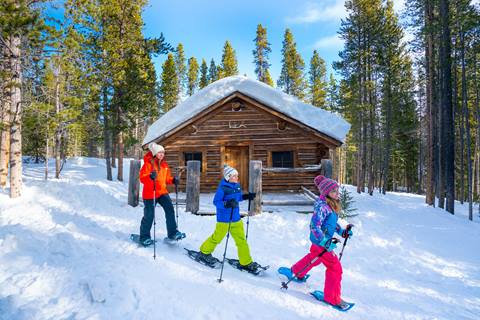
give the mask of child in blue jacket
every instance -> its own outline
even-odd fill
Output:
[[[215,249],[217,245],[221,243],[228,231],[229,223],[230,225],[230,233],[234,240],[237,247],[239,261],[241,266],[248,271],[255,271],[260,266],[255,262],[253,262],[245,235],[243,224],[241,220],[239,208],[239,202],[243,200],[252,200],[256,197],[254,193],[242,194],[237,170],[229,166],[224,166],[224,177],[220,182],[213,200],[216,210],[217,221],[215,229],[212,235],[204,241],[200,248],[201,256],[199,257],[207,263],[211,263],[214,259],[211,254]]]

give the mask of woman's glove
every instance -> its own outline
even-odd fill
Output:
[[[178,176],[174,176],[173,179],[173,184],[177,186],[178,186],[179,182],[180,181]]]
[[[155,180],[157,176],[157,172],[156,171],[152,171],[150,174],[150,179],[154,181]]]

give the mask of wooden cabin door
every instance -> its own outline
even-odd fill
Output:
[[[248,191],[249,163],[249,146],[237,146],[233,147],[226,146],[225,151],[224,160],[226,164],[236,169],[239,173],[239,178],[241,186],[243,191]]]

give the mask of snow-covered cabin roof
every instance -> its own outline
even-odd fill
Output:
[[[250,79],[244,76],[231,76],[212,83],[186,99],[175,107],[171,109],[150,126],[146,135],[143,141],[143,145],[147,144],[164,135],[179,126],[218,101],[236,92],[239,92],[269,107],[316,130],[340,141],[344,142],[351,125],[340,116],[322,109],[300,101],[296,98],[257,80]]]

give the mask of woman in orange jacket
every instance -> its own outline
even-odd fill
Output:
[[[176,224],[173,205],[167,189],[167,184],[178,184],[178,178],[171,176],[170,168],[164,158],[165,154],[165,150],[162,146],[155,143],[150,143],[148,147],[149,151],[144,155],[144,163],[140,171],[140,181],[143,185],[142,197],[144,202],[144,215],[141,222],[140,231],[140,242],[145,246],[153,244],[150,233],[154,217],[154,207],[158,202],[164,210],[165,215],[168,238],[172,240],[179,240],[185,237],[185,233],[179,232]]]

